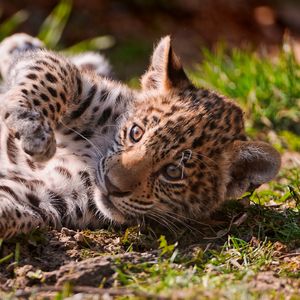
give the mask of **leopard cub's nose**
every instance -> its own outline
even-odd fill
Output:
[[[109,194],[109,195],[121,198],[124,197],[128,196],[132,194],[132,191],[123,191],[112,183],[107,175],[105,175],[104,178],[105,185],[107,190]]]

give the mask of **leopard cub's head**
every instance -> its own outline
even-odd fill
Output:
[[[104,193],[100,206],[107,217],[119,223],[131,222],[145,216],[163,223],[173,222],[177,220],[192,219],[200,220],[210,214],[226,199],[236,198],[270,180],[277,174],[280,166],[280,155],[269,145],[262,142],[251,142],[246,140],[242,111],[236,104],[210,91],[196,88],[188,79],[177,56],[172,49],[169,37],[164,37],[154,51],[149,69],[142,78],[142,89],[132,102],[128,112],[121,122],[116,138],[115,150],[99,163],[99,181]]]

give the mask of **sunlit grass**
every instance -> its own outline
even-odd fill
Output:
[[[289,50],[283,51],[276,59],[272,60],[267,57],[263,57],[255,53],[234,49],[230,51],[223,46],[218,46],[214,52],[203,50],[203,61],[191,73],[193,79],[196,85],[206,87],[218,91],[232,99],[238,101],[245,111],[247,119],[248,126],[258,130],[274,130],[278,132],[285,130],[289,130],[299,135],[300,131],[300,67],[295,61],[293,55]]]

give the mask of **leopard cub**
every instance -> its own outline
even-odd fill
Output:
[[[172,49],[170,37],[163,38],[155,48],[149,68],[141,79],[141,90],[136,91],[108,78],[108,63],[96,54],[89,54],[92,61],[78,57],[65,57],[45,49],[40,41],[24,34],[18,34],[5,39],[0,45],[0,69],[4,80],[0,96],[0,237],[8,238],[19,233],[25,233],[37,228],[50,227],[59,229],[63,226],[80,229],[87,228],[101,228],[106,221],[118,224],[129,224],[141,222],[146,218],[167,225],[171,222],[206,218],[227,199],[236,198],[270,180],[277,174],[280,166],[280,156],[274,148],[264,142],[248,141],[245,134],[242,110],[233,102],[211,91],[195,87],[187,77],[178,57]]]

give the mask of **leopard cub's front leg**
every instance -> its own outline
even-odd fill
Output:
[[[19,54],[20,55],[12,66],[8,73],[5,86],[6,92],[0,95],[0,114],[4,122],[12,134],[21,141],[21,145],[24,151],[38,161],[46,160],[50,158],[54,155],[56,147],[54,132],[55,128],[71,104],[78,94],[80,78],[78,69],[63,58],[51,52],[43,50],[37,50]]]
[[[33,157],[37,161],[41,161],[49,159],[54,155],[56,148],[56,143],[53,129],[49,121],[38,109],[34,108],[30,105],[30,99],[23,99],[17,100],[20,96],[18,92],[3,94],[4,99],[1,101],[6,105],[1,110],[4,121],[12,134],[21,141],[21,146],[25,153]]]

